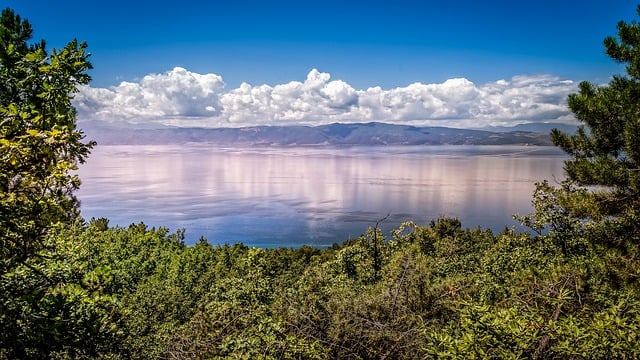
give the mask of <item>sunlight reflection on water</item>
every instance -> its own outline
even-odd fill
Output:
[[[324,246],[358,236],[389,213],[390,217],[382,224],[385,234],[404,220],[412,220],[422,225],[441,215],[460,217],[465,227],[481,226],[496,231],[516,224],[510,215],[529,212],[534,183],[544,179],[561,179],[564,154],[553,147],[497,146],[434,146],[319,148],[261,148],[225,149],[197,144],[177,146],[98,146],[78,172],[83,182],[79,195],[83,217],[107,217],[111,224],[124,226],[142,221],[149,226],[167,226],[172,230],[186,228],[187,243],[193,243],[202,235],[214,244],[242,242],[248,245],[264,247],[313,245]]]

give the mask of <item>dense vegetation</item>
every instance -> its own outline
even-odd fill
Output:
[[[257,358],[329,359],[336,358],[640,358],[640,213],[640,24],[618,23],[619,37],[604,41],[609,56],[628,65],[627,76],[616,76],[607,87],[583,83],[578,93],[569,97],[569,106],[585,127],[572,136],[555,131],[551,139],[573,157],[566,164],[568,181],[557,186],[541,182],[533,196],[535,212],[520,219],[533,230],[532,234],[506,229],[498,235],[483,229],[463,229],[458,219],[440,218],[422,227],[409,221],[387,236],[374,227],[361,237],[327,249],[258,249],[237,245],[213,246],[203,240],[193,246],[185,246],[182,232],[173,233],[139,224],[126,228],[110,227],[107,219],[80,219],[73,193],[80,181],[69,172],[86,158],[91,146],[77,129],[70,99],[77,85],[88,82],[86,45],[73,41],[61,51],[46,52],[44,42],[28,45],[32,27],[9,9],[0,18],[0,330],[0,358],[106,358],[170,358],[174,359]]]

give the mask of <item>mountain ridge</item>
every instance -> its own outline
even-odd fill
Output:
[[[378,145],[536,145],[545,146],[552,145],[549,136],[550,128],[554,125],[564,131],[571,128],[563,124],[547,124],[549,131],[531,131],[515,128],[510,131],[506,128],[488,130],[484,129],[461,129],[444,127],[401,125],[376,122],[366,123],[337,123],[315,126],[296,125],[288,126],[253,126],[237,128],[166,127],[148,128],[127,128],[99,125],[85,127],[86,136],[104,145],[147,145],[203,143],[225,146],[308,146],[331,145],[335,146]],[[542,129],[539,125],[536,129]]]

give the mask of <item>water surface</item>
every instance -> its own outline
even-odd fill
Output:
[[[441,215],[459,217],[466,228],[479,226],[497,231],[517,224],[512,218],[513,213],[528,213],[535,181],[561,179],[564,154],[555,148],[516,146],[424,146],[325,148],[270,148],[224,149],[199,144],[175,146],[97,146],[79,172],[83,182],[79,195],[83,217],[107,217],[112,225],[127,226],[141,221],[150,226],[166,226],[172,230],[186,228],[187,243],[193,243],[202,235],[214,244],[242,242],[248,245],[264,247],[313,245],[324,246],[358,236],[389,214],[382,227],[386,233],[403,221],[410,220],[423,224]]]

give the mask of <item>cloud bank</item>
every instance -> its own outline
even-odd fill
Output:
[[[214,74],[199,74],[177,67],[165,73],[148,75],[136,82],[123,82],[111,88],[82,87],[74,100],[80,122],[103,122],[115,125],[160,125],[214,127],[236,127],[262,125],[318,125],[337,122],[368,122],[373,121],[400,124],[479,128],[487,126],[507,126],[530,122],[572,122],[574,118],[566,105],[567,95],[577,91],[577,83],[550,75],[520,76],[479,85],[464,78],[456,78],[435,84],[414,83],[407,86],[390,89],[374,87],[359,91],[342,80],[332,80],[330,74],[312,69],[303,82],[295,81],[273,86],[242,83],[238,88],[226,90],[222,76]]]

